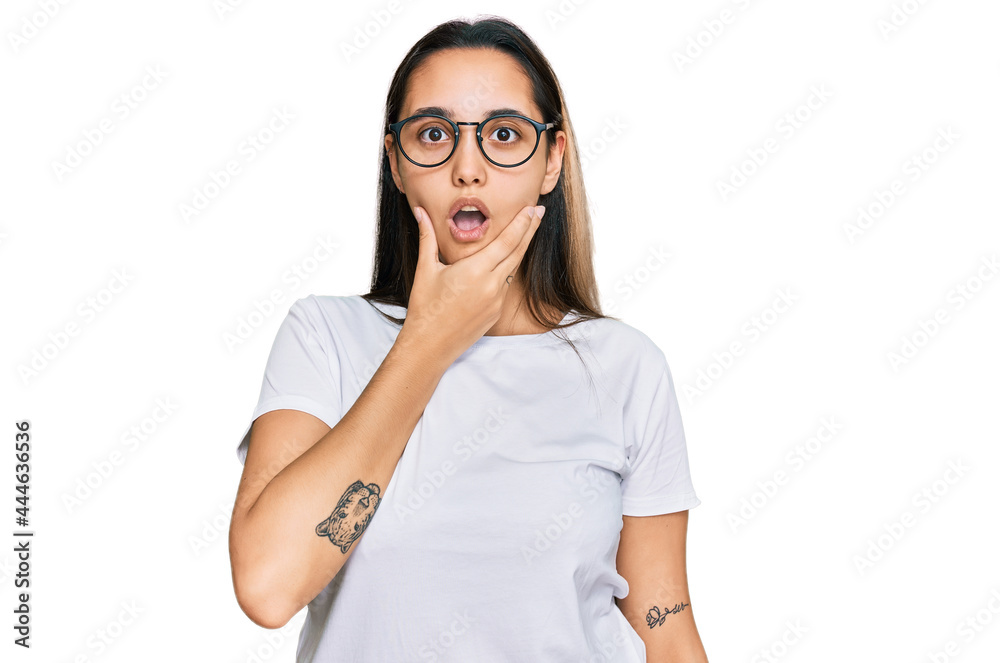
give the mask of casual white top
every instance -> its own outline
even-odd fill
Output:
[[[615,568],[623,515],[644,516],[682,511],[701,504],[692,485],[682,421],[671,373],[662,351],[642,332],[618,320],[600,319],[540,334],[481,337],[445,371],[408,441],[387,486],[377,486],[377,509],[340,572],[310,603],[297,648],[297,663],[469,662],[484,663],[603,662],[646,663],[645,645],[613,600],[627,596],[628,584]],[[402,319],[405,307],[369,303],[360,296],[310,296],[294,301],[278,330],[265,369],[259,400],[250,420],[275,409],[294,409],[313,414],[332,428],[356,400],[392,346],[401,327],[384,318],[374,307]],[[250,425],[236,450],[241,463],[245,463]],[[584,364],[558,333],[571,337],[588,366]],[[356,488],[368,495],[370,477],[359,476]],[[331,543],[331,557],[344,554]]]

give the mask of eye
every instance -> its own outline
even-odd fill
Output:
[[[422,141],[432,143],[447,142],[451,140],[450,132],[442,127],[438,126],[431,126],[421,130],[418,136]]]
[[[521,138],[521,134],[513,127],[509,126],[500,126],[493,130],[490,139],[502,143],[511,143]]]

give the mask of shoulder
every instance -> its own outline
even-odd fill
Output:
[[[310,294],[293,302],[289,309],[288,316],[299,321],[324,345],[343,348],[345,352],[355,349],[367,347],[378,340],[392,335],[394,326],[397,331],[399,326],[394,324],[381,313],[386,312],[390,315],[405,317],[405,308],[392,305],[370,302],[360,295],[324,295]]]
[[[289,313],[306,318],[318,328],[322,328],[340,322],[354,322],[380,315],[373,305],[359,295],[325,295],[309,294],[294,301],[289,308]]]
[[[662,349],[648,334],[624,321],[611,318],[602,318],[583,322],[579,325],[582,329],[580,335],[595,350],[599,349],[605,358],[615,364],[630,369],[635,373],[662,372],[666,367],[666,356]]]

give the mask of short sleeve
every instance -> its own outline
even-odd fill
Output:
[[[625,449],[627,460],[621,483],[623,516],[648,516],[678,512],[698,506],[701,502],[696,495],[691,478],[685,436],[678,402],[670,369],[661,351],[654,347],[654,356],[644,360],[640,369],[640,376],[624,410],[625,426]]]
[[[324,324],[316,297],[310,296],[295,301],[290,307],[276,334],[266,364],[258,402],[237,448],[237,456],[241,464],[245,464],[252,424],[257,417],[270,411],[281,409],[294,409],[314,415],[332,428],[343,417],[340,381],[340,365],[331,331]]]

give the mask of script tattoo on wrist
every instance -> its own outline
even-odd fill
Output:
[[[374,514],[380,502],[380,489],[375,483],[363,484],[361,480],[357,480],[347,488],[330,516],[316,526],[316,534],[321,537],[326,537],[346,555],[353,542],[361,536]]]
[[[681,604],[675,604],[675,607],[671,610],[666,610],[661,614],[660,610],[655,605],[650,609],[646,616],[647,623],[650,628],[663,624],[668,614],[676,613],[691,605],[682,602]]]

